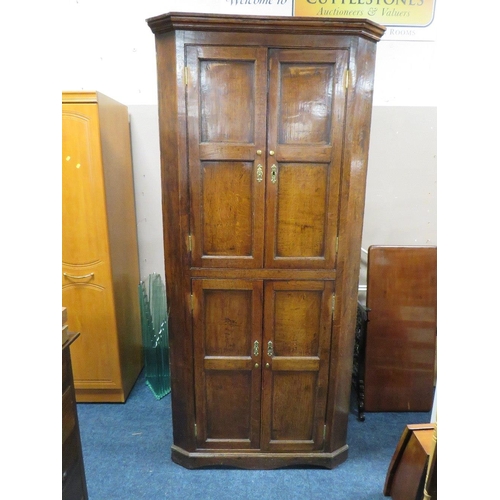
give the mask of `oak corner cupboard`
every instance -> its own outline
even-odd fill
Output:
[[[93,91],[79,91],[62,93],[62,305],[68,309],[68,329],[80,332],[80,339],[71,346],[74,381],[77,402],[125,402],[143,366],[141,325],[138,293],[139,267],[128,107],[101,93]]]
[[[332,468],[347,459],[348,447],[346,441],[353,356],[362,227],[376,45],[385,28],[366,20],[241,16],[171,13],[146,20],[155,35],[157,57],[166,280],[170,314],[173,432],[172,460],[186,467],[222,465],[256,469],[268,469],[294,465],[313,465]]]

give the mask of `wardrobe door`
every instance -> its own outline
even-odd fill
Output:
[[[62,115],[62,266],[62,302],[68,310],[68,323],[73,330],[81,332],[80,339],[71,346],[71,353],[76,389],[120,389],[121,379],[118,346],[115,339],[116,325],[112,284],[109,265],[108,233],[105,206],[105,196],[102,166],[98,107],[94,104],[64,104]]]
[[[263,239],[265,178],[265,140],[267,65],[267,49],[258,47],[188,46],[187,51],[187,106],[189,173],[191,208],[192,267],[223,267],[250,268],[263,267]]]
[[[259,447],[260,437],[261,360],[262,328],[262,281],[230,280],[214,279],[216,280],[192,280],[194,306],[193,323],[197,447],[202,448],[231,448],[246,449]]]
[[[308,451],[323,449],[328,378],[329,355],[331,340],[332,314],[333,282],[307,281],[290,281],[288,282],[270,282],[265,284],[265,313],[263,355],[262,431],[261,446],[263,450],[276,451]]]
[[[342,161],[346,96],[345,79],[348,60],[348,50],[275,50],[270,51],[269,113],[267,170],[266,249],[265,259],[266,267],[289,268],[335,268],[336,241],[339,206],[339,195]]]
[[[62,229],[64,236],[62,241],[63,263],[76,266],[89,266],[108,259],[108,240],[105,201],[104,183],[102,169],[98,106],[94,104],[82,104],[62,104],[62,201],[63,205],[62,218]]]

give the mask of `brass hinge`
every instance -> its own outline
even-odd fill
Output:
[[[192,235],[190,235],[192,234],[188,235],[188,248],[189,252],[192,252]]]
[[[338,253],[339,243],[339,238],[337,235],[335,245],[335,252]]]
[[[323,442],[327,441],[326,440],[327,426],[328,425],[324,424],[323,435]]]
[[[332,316],[334,316],[335,312],[336,299],[336,295],[334,295],[336,294],[332,295]]]
[[[189,73],[189,69],[186,65],[184,68],[184,84],[187,85],[188,85]]]
[[[194,435],[196,439],[198,435],[197,432],[197,425],[195,422],[194,427]]]
[[[194,297],[192,293],[190,296],[190,307],[192,313],[194,310]]]
[[[350,71],[351,70],[347,69],[345,71],[345,88],[347,89],[349,88],[350,78]]]

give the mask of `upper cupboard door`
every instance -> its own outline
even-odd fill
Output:
[[[197,267],[227,267],[250,268],[262,267],[263,261],[263,238],[265,181],[264,177],[267,67],[267,50],[263,48],[189,46],[187,50],[187,101],[189,176],[191,202],[192,266]]]
[[[291,268],[334,268],[339,205],[339,192],[341,175],[344,122],[346,100],[345,75],[348,63],[348,50],[293,50],[270,50],[269,117],[267,161],[266,267]]]

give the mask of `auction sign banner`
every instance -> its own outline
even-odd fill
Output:
[[[219,5],[219,12],[223,14],[232,14],[274,16],[291,16],[293,11],[293,0],[220,0]],[[205,8],[205,0],[203,0],[203,6],[202,8]],[[202,1],[199,0],[200,6],[201,7]]]
[[[353,18],[366,18],[385,26],[427,27],[431,24],[434,16],[435,0],[294,0],[294,16]]]

